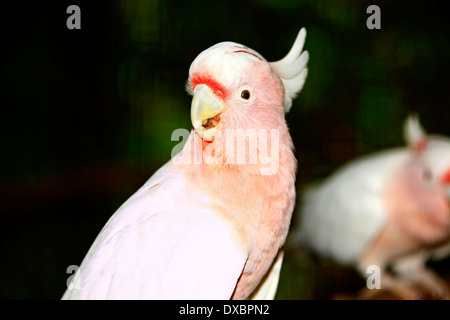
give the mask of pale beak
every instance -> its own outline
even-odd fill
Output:
[[[199,136],[204,140],[209,141],[213,141],[217,131],[216,127],[220,121],[220,114],[225,110],[225,106],[224,102],[216,97],[207,85],[202,84],[196,86],[193,95],[193,99],[191,105],[191,121],[194,129]]]

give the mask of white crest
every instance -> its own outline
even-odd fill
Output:
[[[404,128],[404,137],[408,145],[412,146],[416,146],[417,144],[418,143],[426,137],[426,133],[424,129],[422,127],[420,123],[418,115],[415,113],[410,113],[405,121]]]
[[[289,112],[292,105],[292,101],[303,87],[308,73],[307,65],[309,58],[309,54],[306,50],[302,52],[306,36],[306,31],[303,27],[298,34],[296,39],[289,53],[282,59],[278,61],[269,63],[275,72],[281,79],[285,89],[285,103],[284,101],[285,112]]]

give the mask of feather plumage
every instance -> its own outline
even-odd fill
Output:
[[[275,72],[280,78],[285,89],[285,112],[289,112],[292,105],[292,101],[297,95],[303,87],[308,73],[307,64],[309,60],[309,55],[308,51],[302,51],[305,41],[306,35],[306,31],[303,27],[298,34],[296,39],[289,53],[282,59],[278,61],[270,63]]]
[[[410,115],[406,120],[404,126],[404,136],[409,146],[367,155],[349,162],[317,186],[309,188],[303,194],[299,212],[300,216],[299,224],[292,236],[292,241],[309,248],[321,255],[330,257],[341,263],[352,265],[360,272],[362,276],[366,276],[366,268],[372,265],[378,266],[383,271],[382,286],[398,292],[408,298],[416,297],[411,284],[419,284],[431,292],[431,296],[450,297],[449,292],[433,274],[425,268],[426,259],[432,256],[435,247],[441,256],[449,251],[438,247],[450,241],[450,205],[447,193],[450,183],[446,178],[450,171],[450,138],[434,135],[427,135],[421,126],[417,115]],[[385,272],[389,264],[399,275],[399,281]]]
[[[86,256],[73,280],[80,287],[69,288],[64,295],[65,299],[247,299],[258,287],[263,289],[258,297],[274,298],[282,260],[280,252],[286,237],[295,200],[295,178],[296,164],[292,143],[283,113],[285,88],[266,60],[252,49],[232,42],[222,42],[202,52],[191,64],[186,90],[194,96],[191,108],[191,119],[193,129],[182,151],[158,171],[128,200],[113,215],[100,233]],[[259,142],[254,153],[248,154],[244,163],[226,163],[219,161],[224,151],[226,132],[243,129],[268,131],[277,130],[276,140],[271,140],[270,136],[262,135],[257,138],[278,147],[268,161],[251,162],[263,153]],[[265,167],[272,164],[274,170],[267,172]],[[248,145],[250,138],[242,142]]]

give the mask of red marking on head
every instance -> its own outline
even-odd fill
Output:
[[[442,183],[445,184],[450,184],[450,170],[449,170],[443,175],[442,179]]]
[[[210,145],[214,142],[215,138],[214,136],[213,139],[211,141],[207,141],[202,138],[201,137],[202,149],[202,157],[205,156],[205,150],[207,147],[208,149]]]
[[[196,86],[200,84],[204,84],[208,86],[217,97],[223,100],[227,98],[229,94],[225,87],[223,86],[213,78],[212,77],[208,75],[204,75],[194,74],[192,77],[191,81],[192,87],[192,91],[194,91]]]

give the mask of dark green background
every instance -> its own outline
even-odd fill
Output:
[[[111,214],[158,168],[170,159],[171,150],[178,143],[170,140],[172,131],[177,128],[190,128],[189,112],[190,100],[184,89],[190,63],[203,50],[220,41],[234,41],[252,47],[270,61],[278,60],[287,53],[300,27],[305,27],[308,33],[305,48],[310,52],[309,75],[304,88],[287,117],[299,159],[298,186],[325,176],[348,159],[372,151],[403,144],[401,125],[408,112],[417,110],[427,131],[450,135],[449,116],[450,92],[447,79],[450,71],[449,17],[441,2],[423,1],[276,1],[148,1],[140,0],[76,1],[47,0],[2,3],[0,65],[0,139],[1,143],[0,172],[1,228],[0,299],[59,299],[65,289],[68,265],[79,264],[96,236]],[[287,256],[278,297],[286,299],[328,298],[337,290],[349,290],[349,283],[361,284],[357,280],[347,281],[349,275],[324,261],[319,269],[307,258],[294,254]],[[81,7],[81,30],[68,30],[66,9],[72,3]],[[381,7],[381,30],[368,30],[366,9],[372,3]]]

